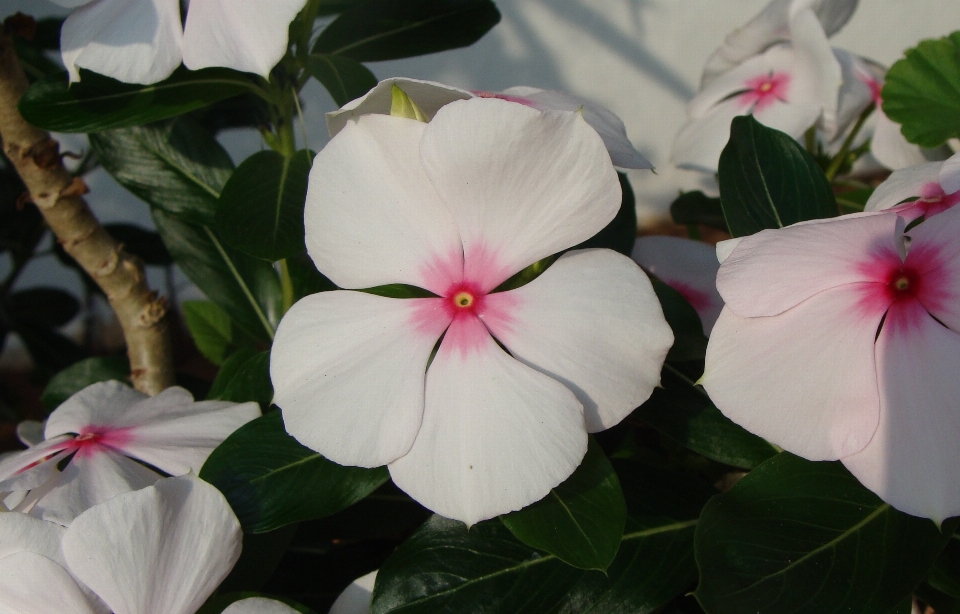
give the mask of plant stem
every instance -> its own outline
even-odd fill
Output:
[[[832,182],[850,152],[850,147],[869,116],[875,108],[875,104],[872,103],[862,112],[853,128],[843,143],[840,152],[832,159],[830,164],[825,173],[827,177],[828,181]]]
[[[124,250],[102,227],[81,196],[87,189],[83,181],[72,176],[63,165],[59,153],[59,144],[47,133],[28,124],[19,113],[17,104],[29,85],[15,52],[12,37],[5,31],[0,29],[0,137],[6,154],[24,182],[33,201],[64,248],[103,289],[122,326],[131,366],[131,379],[137,389],[148,394],[156,394],[174,384],[172,350],[168,326],[166,302],[147,286],[142,261]]]

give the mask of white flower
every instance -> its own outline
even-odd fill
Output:
[[[375,570],[353,581],[338,597],[330,609],[328,614],[369,614],[372,601],[372,594],[378,570]]]
[[[194,614],[231,570],[240,553],[242,537],[239,523],[222,494],[215,488],[190,474],[176,478],[159,479],[153,486],[120,495],[79,515],[67,530],[55,524],[14,513],[0,514],[0,611],[27,612],[34,614],[99,614],[109,611],[119,614]]]
[[[210,452],[232,432],[261,413],[256,403],[238,404],[218,401],[194,402],[191,393],[179,387],[170,388],[151,398],[119,382],[111,381],[93,384],[73,395],[49,416],[44,431],[45,440],[0,461],[0,493],[14,493],[6,499],[7,507],[67,525],[81,512],[118,494],[153,484],[160,476],[146,464],[174,476],[199,471]]]
[[[74,10],[64,23],[61,33],[61,55],[72,82],[80,80],[79,68],[84,68],[129,83],[150,84],[166,79],[183,62],[191,71],[216,65],[258,74],[266,78],[286,52],[289,25],[305,4],[307,0],[192,0],[182,26],[179,0],[52,0],[58,4]]]
[[[928,218],[951,208],[960,202],[960,152],[943,162],[930,162],[894,171],[889,178],[877,187],[868,200],[865,207],[866,211],[878,211],[890,209],[896,209],[901,216],[910,221],[922,216]]]
[[[624,122],[606,107],[563,92],[520,86],[509,88],[501,92],[469,91],[434,82],[403,78],[390,78],[382,81],[365,95],[346,104],[338,110],[327,114],[327,125],[331,138],[344,128],[349,119],[366,114],[389,114],[391,108],[392,88],[396,85],[419,106],[428,119],[433,117],[439,109],[450,102],[478,97],[497,98],[525,105],[543,111],[550,110],[581,111],[586,122],[598,132],[607,148],[614,166],[629,169],[652,169],[652,164],[637,151],[627,136]]]
[[[714,247],[701,241],[669,236],[647,236],[636,239],[631,256],[641,266],[682,295],[698,313],[702,322],[704,333],[709,336],[723,306],[723,301],[716,288],[716,277],[720,265]]]
[[[577,113],[537,110],[500,100],[478,98],[446,104],[429,123],[382,115],[363,115],[348,124],[316,158],[310,177],[305,217],[307,249],[320,270],[340,287],[353,289],[400,283],[429,290],[436,298],[395,299],[347,290],[315,294],[298,302],[281,321],[271,353],[271,376],[288,431],[302,443],[340,464],[374,467],[387,464],[396,484],[431,510],[471,524],[536,502],[572,473],[586,452],[587,434],[616,424],[651,394],[673,337],[648,279],[633,261],[609,250],[568,252],[535,280],[512,291],[494,292],[498,286],[525,267],[593,236],[614,217],[622,202],[618,180],[602,141]]]

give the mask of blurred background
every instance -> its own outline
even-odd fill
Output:
[[[368,64],[378,78],[404,76],[433,80],[468,89],[500,90],[517,84],[566,91],[604,104],[623,118],[632,141],[657,167],[657,172],[631,171],[641,229],[667,217],[667,208],[679,191],[706,187],[702,175],[673,168],[669,161],[671,144],[685,117],[684,105],[695,93],[703,63],[728,32],[748,21],[768,0],[496,0],[503,17],[499,25],[472,47],[412,59]],[[960,10],[955,0],[864,0],[848,25],[832,39],[832,44],[889,65],[923,38],[940,37],[960,28]],[[118,330],[111,324],[109,307],[86,289],[80,276],[57,258],[52,244],[39,246],[40,257],[32,259],[16,281],[13,290],[55,286],[81,297],[80,308],[61,330],[77,339],[85,336],[100,351],[109,352],[123,344]],[[148,230],[153,228],[147,206],[121,188],[103,170],[94,170],[86,178],[91,190],[87,200],[102,222],[129,224]],[[319,151],[328,139],[322,114],[335,108],[334,102],[315,80],[302,92],[308,147]],[[148,266],[151,286],[177,301],[200,297],[198,292],[173,266]],[[66,10],[46,0],[0,0],[0,18],[21,11],[39,18],[66,14]],[[236,161],[264,147],[254,130],[227,130],[219,136]],[[11,333],[0,355],[0,368],[27,371],[31,361],[20,340]],[[64,151],[84,153],[88,148],[84,137],[58,134]],[[0,279],[6,276],[12,266],[9,253],[0,253]]]

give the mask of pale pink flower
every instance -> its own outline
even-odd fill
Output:
[[[181,17],[179,0],[52,0],[61,6],[74,9],[63,25],[61,33],[61,54],[72,83],[79,80],[80,67],[129,83],[150,84],[166,79],[183,62],[191,71],[216,65],[267,77],[286,52],[289,26],[307,0],[191,0],[184,24]]]
[[[261,413],[256,403],[239,404],[219,401],[194,402],[191,393],[179,387],[170,388],[151,398],[119,382],[109,381],[91,385],[72,396],[51,414],[44,429],[45,440],[23,451],[0,460],[0,493],[10,493],[4,503],[12,509],[67,525],[81,512],[118,494],[153,484],[160,476],[152,467],[171,475],[198,472],[209,454],[232,432]]]
[[[706,355],[706,369],[701,382],[717,406],[735,422],[791,452],[811,460],[840,460],[864,485],[899,510],[940,521],[960,513],[960,497],[955,468],[960,465],[960,419],[955,400],[960,397],[960,376],[956,359],[960,351],[960,209],[956,207],[904,233],[905,220],[895,213],[866,213],[763,231],[717,250],[728,254],[718,273],[718,289],[726,303],[711,336]]]
[[[537,110],[500,100],[478,98],[446,104],[429,123],[372,113],[350,121],[317,156],[310,177],[305,216],[307,250],[320,270],[342,288],[356,289],[398,283],[419,287],[437,295],[433,298],[398,299],[347,290],[322,293],[303,298],[282,319],[271,352],[271,376],[288,431],[305,445],[340,464],[373,467],[387,464],[396,484],[429,509],[470,524],[534,503],[572,473],[586,452],[587,434],[614,426],[651,394],[673,338],[648,279],[632,260],[608,250],[584,250],[565,254],[535,280],[517,289],[497,293],[498,286],[525,267],[592,237],[614,217],[622,200],[617,177],[601,139],[577,113]]]
[[[328,614],[369,614],[372,601],[372,595],[378,570],[375,570],[355,580],[337,597]]]
[[[16,513],[0,514],[0,610],[41,614],[102,614],[110,611],[126,614],[194,614],[225,578],[240,555],[242,536],[240,525],[224,497],[217,489],[192,475],[163,479],[141,490],[125,493],[85,511],[68,528]],[[233,612],[272,612],[238,609]]]
[[[960,154],[956,154],[943,162],[929,162],[915,166],[897,170],[872,193],[865,206],[866,211],[876,211],[892,209],[909,221],[922,217],[928,217],[939,214],[960,202]]]
[[[497,98],[535,108],[542,111],[556,110],[581,112],[587,124],[594,128],[601,137],[615,166],[627,169],[650,169],[654,166],[634,147],[627,135],[624,123],[618,116],[605,107],[582,98],[562,92],[522,86],[511,87],[501,92],[469,91],[434,82],[403,78],[390,78],[382,81],[365,95],[346,104],[338,110],[326,114],[328,130],[332,137],[344,127],[349,119],[366,114],[390,114],[393,85],[400,87],[420,108],[428,118],[432,118],[440,108],[451,102],[476,97]]]
[[[709,336],[723,306],[723,301],[716,288],[716,277],[720,265],[714,247],[701,241],[669,236],[646,236],[637,239],[631,255],[634,261],[682,295],[693,307],[700,317],[705,335]]]

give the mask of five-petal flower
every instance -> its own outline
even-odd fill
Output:
[[[81,512],[118,494],[153,484],[160,476],[152,467],[172,475],[181,475],[191,471],[198,472],[210,452],[232,432],[261,413],[256,403],[239,404],[217,401],[194,402],[191,393],[179,387],[170,388],[152,398],[114,380],[91,385],[72,396],[52,413],[46,423],[44,441],[0,461],[0,493],[10,493],[5,502],[9,508],[67,525]]]
[[[189,69],[222,66],[267,77],[286,52],[288,28],[307,0],[245,0],[238,2],[223,0],[191,0],[182,26],[179,0],[52,0],[58,4],[74,10],[64,23],[61,33],[61,55],[72,82],[80,79],[79,68],[84,68],[129,83],[151,84],[166,79],[183,62]]]
[[[956,154],[944,162],[930,162],[897,170],[872,193],[865,206],[866,211],[876,211],[894,209],[909,221],[922,217],[930,217],[951,208],[960,202],[960,154]]]
[[[798,455],[813,460],[841,460],[862,483],[900,511],[941,521],[960,512],[960,495],[954,470],[960,463],[960,416],[955,409],[960,387],[956,358],[960,353],[960,243],[960,207],[939,214],[935,223],[923,222],[904,235],[905,220],[895,213],[868,213],[768,230],[738,241],[719,269],[718,288],[726,303],[709,340],[702,384],[719,408],[735,422]]]
[[[271,354],[271,376],[288,431],[303,444],[342,464],[372,467],[387,464],[396,484],[431,510],[471,524],[534,503],[572,473],[586,452],[587,434],[616,424],[651,394],[673,337],[648,279],[633,261],[606,249],[566,253],[535,280],[512,291],[495,291],[516,272],[591,237],[614,217],[622,201],[618,180],[602,141],[577,113],[537,110],[496,99],[478,98],[446,104],[429,123],[381,115],[363,115],[347,124],[317,156],[310,177],[305,217],[308,251],[320,270],[343,289],[406,283],[426,290],[434,297],[399,299],[346,290],[315,294],[297,302],[280,323]]]

